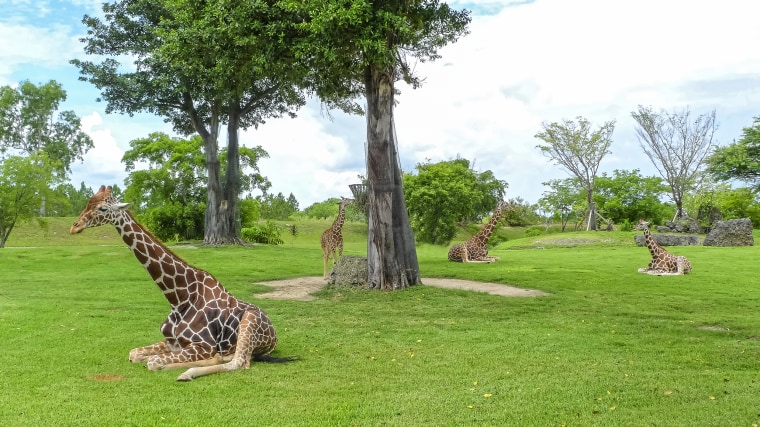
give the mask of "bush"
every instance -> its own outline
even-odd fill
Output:
[[[240,212],[241,228],[249,228],[255,226],[260,217],[260,201],[253,199],[244,199],[240,201]]]
[[[526,228],[525,235],[527,237],[535,237],[544,234],[544,227],[542,226],[534,226],[527,229]]]
[[[274,245],[284,244],[284,242],[281,237],[281,231],[275,224],[273,220],[268,220],[264,225],[256,224],[252,227],[245,228],[241,229],[241,234],[244,239],[253,242]]]
[[[158,238],[165,241],[177,238],[186,240],[203,238],[204,230],[205,205],[199,204],[182,205],[181,203],[172,203],[149,209],[143,216],[143,220],[147,228]]]

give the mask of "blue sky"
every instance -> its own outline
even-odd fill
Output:
[[[760,3],[741,0],[710,1],[662,0],[615,1],[597,0],[472,1],[450,3],[452,7],[473,9],[471,33],[439,52],[444,56],[434,63],[417,64],[416,69],[427,80],[415,91],[401,83],[395,115],[402,166],[410,172],[418,162],[435,162],[461,157],[471,160],[479,171],[489,170],[509,184],[508,196],[535,202],[545,189],[540,183],[568,175],[539,153],[534,136],[542,123],[583,116],[598,125],[614,119],[617,123],[610,154],[602,161],[600,172],[638,168],[646,175],[657,174],[639,146],[630,114],[640,104],[673,111],[689,107],[695,116],[716,109],[718,124],[717,143],[732,143],[760,112],[760,29]],[[82,164],[75,165],[72,181],[96,188],[102,184],[122,184],[126,175],[120,159],[131,141],[155,131],[172,132],[160,118],[147,115],[129,116],[105,113],[105,104],[96,102],[99,92],[87,83],[77,81],[78,72],[68,61],[85,57],[80,39],[86,32],[81,20],[84,14],[101,15],[100,0],[0,0],[0,85],[14,85],[26,79],[38,84],[54,79],[62,84],[69,96],[62,108],[76,111],[96,145]],[[349,196],[348,184],[357,182],[357,174],[364,174],[365,118],[334,112],[327,118],[314,99],[293,119],[278,119],[240,134],[244,145],[261,145],[271,156],[260,162],[261,171],[273,182],[273,192],[294,193],[302,208],[330,197]]]

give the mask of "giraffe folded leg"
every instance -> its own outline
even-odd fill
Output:
[[[206,362],[209,360],[213,360],[216,354],[215,349],[206,343],[194,342],[189,345],[178,350],[150,356],[147,361],[147,366],[149,370],[157,370],[172,369],[176,367],[182,367],[182,364],[199,362],[208,364],[213,362]]]
[[[177,369],[182,369],[196,367],[212,366],[231,361],[235,356],[232,354],[223,356],[217,353],[212,358],[199,360],[190,362],[186,362],[174,363],[165,365],[160,369],[164,370]]]
[[[150,357],[155,355],[167,353],[177,349],[170,346],[165,340],[148,346],[140,347],[131,350],[129,354],[129,358],[130,362],[135,363],[147,361]]]
[[[264,354],[270,353],[274,348],[277,340],[274,330],[268,322],[265,324],[258,313],[253,311],[247,311],[243,316],[239,325],[238,340],[235,353],[229,362],[210,366],[192,367],[180,375],[176,381],[190,381],[198,377],[221,372],[236,370],[242,368],[249,368],[251,359],[254,349]]]

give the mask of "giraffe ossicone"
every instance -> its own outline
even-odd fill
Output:
[[[458,244],[452,246],[448,253],[448,260],[453,262],[474,263],[491,263],[499,260],[499,257],[492,256],[488,256],[488,250],[487,243],[490,237],[495,230],[498,223],[503,217],[506,212],[514,209],[507,201],[501,201],[496,207],[488,223],[484,225],[482,229],[465,242]]]
[[[345,219],[345,207],[354,202],[354,199],[346,198],[342,197],[339,203],[339,210],[338,215],[330,227],[321,234],[321,246],[323,253],[323,277],[327,278],[328,270],[328,264],[331,254],[333,259],[333,266],[337,263],[338,258],[342,257],[343,249],[343,242],[342,229]]]
[[[151,345],[130,350],[129,357],[130,362],[146,362],[149,370],[176,369],[188,369],[176,379],[187,382],[199,376],[249,367],[250,361],[285,362],[297,359],[293,357],[270,357],[277,343],[277,337],[273,326],[267,315],[257,306],[235,298],[210,273],[192,266],[175,254],[135,219],[127,209],[129,204],[117,201],[112,194],[112,187],[101,186],[99,190],[90,200],[70,229],[71,234],[81,233],[85,229],[111,223],[163,293],[171,306],[170,312],[160,329],[166,339]]]
[[[667,275],[683,275],[692,271],[692,266],[688,259],[684,256],[678,256],[670,253],[660,246],[655,240],[651,234],[649,229],[650,223],[641,218],[633,230],[639,230],[644,232],[645,241],[652,258],[647,267],[638,269],[639,273],[662,276]]]

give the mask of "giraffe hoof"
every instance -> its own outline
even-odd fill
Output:
[[[177,381],[180,382],[189,382],[193,380],[193,377],[187,374],[187,372],[185,372],[177,377]]]
[[[152,371],[158,370],[162,370],[165,368],[165,364],[159,360],[155,358],[151,358],[147,363],[147,368]]]
[[[130,351],[129,356],[129,361],[133,363],[136,363],[141,362],[146,360],[146,358],[138,353],[138,349],[134,349]]]

